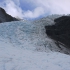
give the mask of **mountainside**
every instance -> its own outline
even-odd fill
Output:
[[[0,24],[0,35],[2,39],[2,37],[8,39],[11,43],[15,45],[18,44],[18,46],[25,47],[26,47],[26,43],[28,46],[29,44],[31,48],[31,44],[34,48],[35,46],[37,50],[42,51],[47,51],[45,52],[49,51],[53,51],[60,52],[68,54],[70,53],[69,50],[62,46],[62,50],[61,48],[56,45],[58,44],[55,44],[55,41],[49,38],[46,34],[45,25],[49,25],[47,24],[49,23],[53,24],[54,22],[53,21],[49,19],[50,20],[49,22],[47,18],[46,21],[44,19],[44,23],[41,19],[40,21],[42,22],[37,21],[39,22],[35,21],[37,22],[33,21],[35,22],[27,21],[19,21],[15,22],[17,21],[8,23],[5,24],[5,23]]]
[[[12,15],[7,14],[5,10],[4,9],[0,7],[0,23],[5,22],[18,21],[18,19],[15,19],[17,18],[10,16]]]
[[[46,28],[46,34],[52,38],[52,39],[56,40],[59,44],[63,44],[66,48],[70,50],[70,16],[63,16],[58,18],[57,18],[54,20],[55,24],[53,25],[48,26],[44,27]]]
[[[45,69],[49,70],[53,70],[51,69],[56,70],[56,69],[59,70],[70,70],[70,56],[65,54],[58,53],[59,51],[63,53],[67,53],[68,51],[68,49],[67,51],[65,47],[65,50],[64,47],[63,48],[64,50],[61,50],[55,43],[54,41],[49,38],[46,34],[45,27],[44,28],[45,24],[46,23],[44,22],[48,21],[46,24],[47,26],[50,22],[51,26],[53,24],[53,20],[52,22],[51,20],[46,18],[46,19],[47,20],[45,21],[46,20],[45,19],[41,19],[40,21],[17,21],[11,22],[1,23],[0,26],[0,70],[47,70]],[[42,20],[43,20],[44,20],[43,22]]]
[[[62,45],[62,49],[55,44],[55,41],[47,36],[45,26],[50,25],[56,24],[54,23],[54,19],[50,17],[53,17],[51,16],[49,17],[46,17],[39,20],[31,21],[16,21],[1,23],[0,26],[0,70],[47,70],[45,69],[50,70],[70,70],[70,56],[66,54],[70,54],[70,51],[63,46]],[[56,16],[55,15],[53,16],[54,18],[59,17],[59,16],[54,17]]]

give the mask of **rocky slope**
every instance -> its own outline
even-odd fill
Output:
[[[61,44],[66,48],[70,50],[70,16],[64,16],[54,19],[55,24],[50,26],[45,26],[46,30],[46,34],[51,38],[55,40],[57,42],[59,47],[61,48],[59,45],[60,44]]]
[[[59,26],[57,26],[58,24],[57,22],[54,22],[61,17],[61,15],[51,15],[51,16],[46,17],[39,20],[36,20],[32,23],[35,24],[38,28],[40,33],[41,33],[41,35],[43,35],[43,37],[45,37],[45,39],[43,38],[45,40],[45,42],[48,42],[51,46],[50,48],[53,51],[54,50],[54,51],[62,52],[62,53],[70,54],[70,49],[65,46],[68,46],[69,45],[69,32],[68,31],[70,30],[68,30],[69,29],[69,27],[67,27],[67,26],[69,26],[69,21],[68,24],[66,27],[67,28],[66,31],[62,27],[64,27],[66,23],[65,24],[63,24],[59,22],[60,25],[60,28],[59,28]],[[68,34],[65,34],[67,37],[62,36],[61,34],[57,37],[57,35],[59,31],[58,30],[56,30],[58,28],[60,29],[60,33],[63,33],[63,32],[65,33],[68,32]],[[56,29],[54,27],[56,25],[57,27],[56,27]],[[63,37],[64,39],[60,38]],[[63,30],[61,31],[62,28]],[[57,31],[55,32],[55,30]],[[65,21],[63,20],[65,22]],[[47,33],[45,34],[45,33]],[[63,19],[63,18],[62,18]],[[68,36],[67,35],[68,35]],[[68,39],[68,40],[67,39]]]
[[[0,6],[0,23],[5,22],[17,21],[19,20],[6,13],[6,11],[2,8]]]

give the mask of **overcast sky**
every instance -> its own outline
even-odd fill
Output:
[[[28,19],[32,18],[30,19],[35,18],[39,18],[40,17],[49,15],[54,14],[70,14],[70,0],[0,0],[0,7],[3,7],[6,11],[6,12],[14,17],[25,18],[30,18]]]

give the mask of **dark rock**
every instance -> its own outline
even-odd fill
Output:
[[[17,21],[19,20],[6,13],[4,9],[0,7],[0,23],[4,22]]]
[[[70,16],[64,16],[54,19],[54,22],[59,22],[63,20],[69,19],[70,17]]]
[[[56,25],[49,26],[45,26],[46,32],[47,35],[56,41],[58,41],[63,44],[64,44],[67,49],[70,49],[70,16],[64,16],[60,17],[54,20],[55,24]]]

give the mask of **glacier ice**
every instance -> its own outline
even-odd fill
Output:
[[[51,18],[50,20],[50,16],[49,18],[43,18],[39,20],[31,21],[20,21],[8,22],[0,24],[0,37],[7,39],[9,39],[7,40],[15,46],[16,45],[19,47],[30,48],[28,49],[32,48],[30,49],[34,48],[32,49],[36,48],[36,50],[41,51],[47,51],[45,52],[52,51],[61,52],[66,53],[68,50],[63,47],[65,49],[62,50],[56,45],[54,40],[51,39],[46,35],[45,30],[45,26],[47,25],[51,25],[55,24],[53,20]]]
[[[65,54],[59,53],[56,51],[60,51],[64,53],[66,50],[66,49],[62,51],[62,49],[61,51],[52,39],[51,39],[46,35],[44,26],[47,25],[49,25],[50,22],[50,26],[52,24],[54,24],[53,20],[48,18],[49,19],[45,18],[46,19],[42,18],[44,19],[33,21],[19,21],[11,22],[1,23],[0,26],[0,70],[47,70],[45,69],[50,70],[70,70],[70,56]],[[49,22],[46,22],[47,21]],[[54,52],[55,51],[57,52]]]

